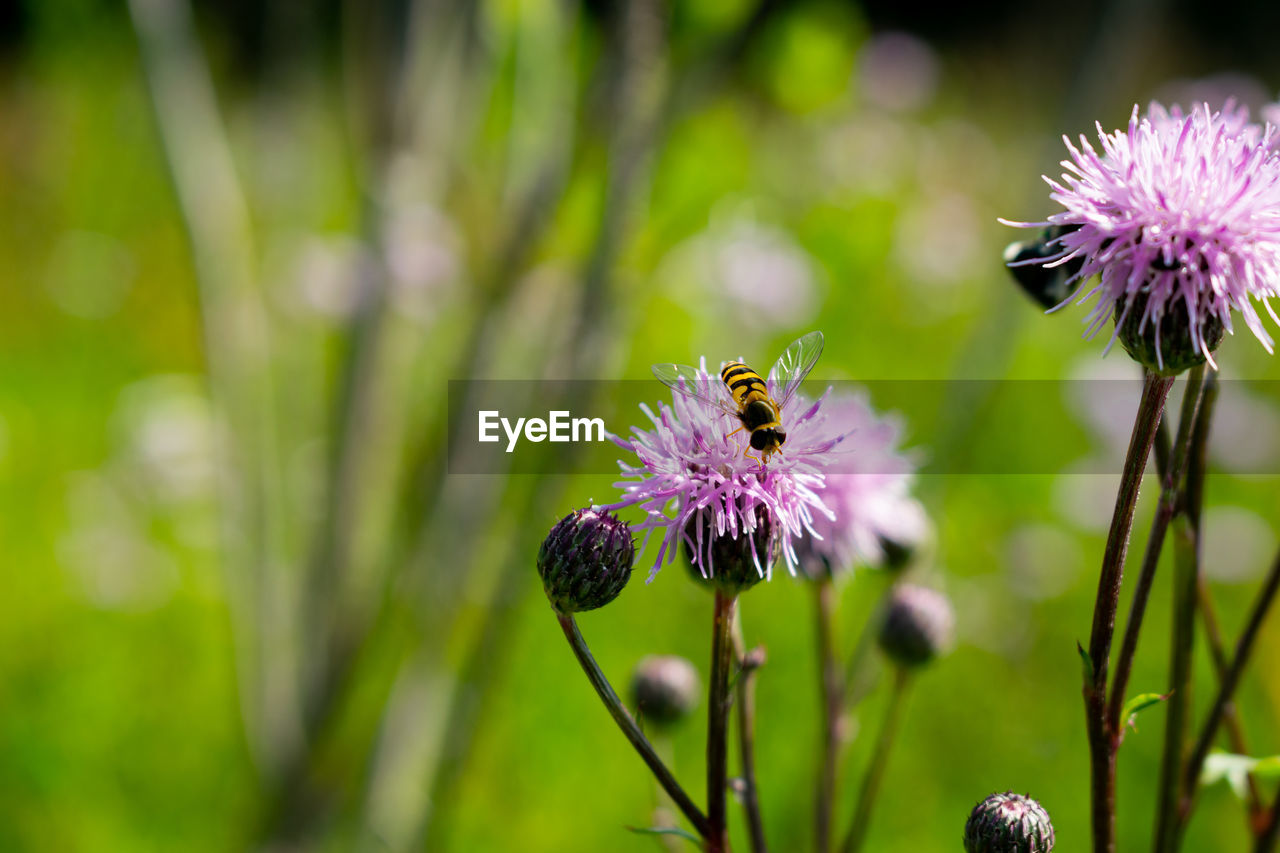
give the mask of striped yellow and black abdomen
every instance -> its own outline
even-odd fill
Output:
[[[740,362],[732,362],[725,365],[721,370],[721,377],[729,389],[735,403],[740,409],[757,400],[769,400],[764,380],[754,371],[746,365]]]

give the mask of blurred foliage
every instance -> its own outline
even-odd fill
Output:
[[[1093,17],[990,2],[991,26],[948,35],[936,20],[921,37],[886,32],[917,21],[883,3],[452,3],[197,3],[186,43],[181,0],[26,2],[0,13],[0,189],[8,202],[0,223],[0,527],[8,592],[0,603],[0,850],[217,850],[302,844],[317,849],[652,850],[659,842],[621,829],[649,822],[652,785],[575,667],[536,584],[532,558],[545,531],[570,508],[612,495],[611,476],[448,476],[446,380],[647,377],[651,362],[741,355],[762,362],[810,327],[827,333],[817,379],[1073,379],[1134,376],[1123,356],[1079,339],[1079,310],[1041,318],[1001,269],[1000,248],[1016,237],[995,218],[1037,219],[1051,208],[1037,174],[1057,172],[1060,134],[1120,125],[1134,102],[1193,91],[1179,82],[1231,68],[1194,91],[1269,96],[1278,88],[1275,52],[1223,54],[1221,34],[1258,34],[1263,7],[1215,4],[1218,27],[1201,31],[1205,3],[1154,9],[1132,28],[1133,4],[1102,5]],[[1074,642],[1086,634],[1114,477],[1061,475],[924,476],[918,488],[937,525],[936,576],[957,602],[961,645],[914,689],[868,845],[873,850],[953,851],[971,805],[993,790],[1029,791],[1052,812],[1062,850],[1085,849],[1088,768]],[[743,598],[746,641],[769,648],[758,683],[759,766],[765,822],[778,850],[808,844],[818,717],[810,590],[782,575]],[[1089,455],[1113,444],[1126,401],[1091,406],[1067,385],[1042,408],[1007,412],[955,382],[954,421],[927,435],[930,446],[992,460],[1057,443]],[[646,653],[708,659],[709,599],[674,566],[580,621],[598,659],[618,685]],[[1213,474],[1208,485],[1209,564],[1224,623],[1233,635],[1275,542],[1277,477]],[[1276,472],[1278,399],[1257,391],[1221,408],[1216,463]],[[1121,751],[1121,849],[1146,845],[1160,751],[1156,708]],[[1238,702],[1255,756],[1280,752],[1280,625],[1272,621]],[[1207,789],[1186,849],[1244,849],[1244,820],[1226,785]],[[1164,689],[1169,585],[1158,582],[1132,684],[1134,694]],[[1220,355],[1224,378],[1275,379],[1277,366],[1252,340],[1229,338]],[[847,648],[885,581],[866,571],[845,588],[840,610]],[[174,69],[210,69],[215,100],[154,97]],[[677,773],[698,791],[703,730],[693,722],[670,743]],[[1197,650],[1197,684],[1213,682],[1209,657]],[[178,76],[179,92],[199,95],[202,79]],[[983,412],[1000,411],[1000,430],[978,429]],[[855,743],[849,771],[866,761],[867,739]],[[216,170],[223,141],[233,169]],[[876,720],[883,690],[863,710]]]

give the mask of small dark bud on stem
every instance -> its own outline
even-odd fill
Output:
[[[1062,251],[1056,239],[1074,228],[1055,225],[1044,229],[1036,238],[1012,243],[1005,249],[1004,258],[1006,264],[1020,264],[1009,268],[1010,272],[1026,294],[1046,309],[1054,308],[1066,300],[1078,284],[1077,280],[1068,285],[1067,281],[1082,269],[1084,258],[1076,258],[1059,266],[1047,267],[1039,263],[1022,263],[1055,256]]]
[[[745,653],[741,661],[741,667],[744,672],[749,672],[763,667],[767,661],[767,653],[764,646],[758,646]]]
[[[572,512],[555,525],[541,546],[537,560],[537,567],[548,598],[556,612],[567,614],[599,608],[615,600],[629,580],[636,552],[628,525],[607,512],[587,508]]]
[[[919,543],[892,539],[879,535],[878,540],[883,553],[882,567],[891,572],[899,572],[906,568],[913,560],[919,547]]]
[[[899,583],[891,593],[879,634],[879,645],[886,655],[899,666],[910,668],[922,666],[949,650],[954,638],[954,613],[948,598],[936,590],[913,584]]]
[[[642,718],[648,723],[660,728],[669,727],[686,717],[697,705],[701,687],[697,671],[689,661],[679,656],[646,656],[636,665],[631,682],[632,699]]]
[[[1034,799],[1009,792],[990,795],[973,809],[966,824],[964,835],[964,848],[967,853],[1051,853],[1055,842],[1054,832],[1048,812]]]

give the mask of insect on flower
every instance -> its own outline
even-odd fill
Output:
[[[721,365],[720,382],[708,381],[698,369],[687,365],[668,363],[652,365],[654,376],[676,392],[710,403],[738,420],[742,425],[728,435],[746,430],[750,433],[749,444],[742,455],[758,460],[763,467],[774,453],[780,453],[788,435],[781,422],[781,411],[798,389],[821,355],[825,338],[820,331],[814,331],[794,341],[781,355],[770,371],[768,384],[752,369],[740,361],[731,361]],[[776,399],[770,395],[768,388],[781,389]],[[750,455],[752,448],[759,453],[759,457]]]

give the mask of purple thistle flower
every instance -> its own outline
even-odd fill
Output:
[[[1266,300],[1280,292],[1280,157],[1275,151],[1276,130],[1249,122],[1247,109],[1229,104],[1219,113],[1201,105],[1188,114],[1153,103],[1142,119],[1134,107],[1127,131],[1104,132],[1098,124],[1100,153],[1081,135],[1079,148],[1063,137],[1070,153],[1061,182],[1045,177],[1052,190],[1050,197],[1066,209],[1036,223],[1001,221],[1019,227],[1061,226],[1067,230],[1054,240],[1059,249],[1046,257],[1018,262],[1043,264],[1047,269],[1082,261],[1072,281],[1100,277],[1094,288],[1081,288],[1080,303],[1096,296],[1086,336],[1093,336],[1110,317],[1117,319],[1113,342],[1123,327],[1154,338],[1156,367],[1164,371],[1167,353],[1161,350],[1161,326],[1169,319],[1165,342],[1215,366],[1211,354],[1222,329],[1232,332],[1232,311],[1239,311],[1246,325],[1270,353],[1274,345],[1251,301],[1261,300],[1274,320],[1276,315]]]
[[[824,406],[826,417],[820,428],[852,435],[858,452],[847,455],[838,468],[827,472],[818,494],[833,514],[815,517],[812,527],[818,535],[806,537],[799,549],[802,567],[807,574],[841,573],[859,564],[880,566],[888,560],[887,548],[911,549],[927,537],[929,525],[922,505],[910,494],[916,462],[898,448],[903,427],[897,417],[877,415],[864,392],[852,395],[833,395]]]
[[[615,443],[636,455],[639,464],[619,463],[624,479],[615,484],[623,492],[621,500],[605,508],[639,507],[648,517],[631,529],[645,532],[644,548],[654,530],[663,530],[663,539],[650,574],[650,582],[664,563],[674,562],[682,544],[690,550],[692,561],[705,578],[716,576],[712,547],[716,538],[750,536],[752,561],[761,577],[770,577],[773,554],[779,551],[793,575],[798,562],[793,539],[807,533],[813,536],[815,520],[832,514],[820,495],[827,473],[848,456],[847,433],[831,426],[823,408],[827,395],[812,403],[798,394],[784,404],[780,417],[787,430],[786,446],[765,465],[745,456],[746,432],[731,435],[740,425],[735,418],[708,402],[674,392],[672,404],[659,403],[656,413],[646,405],[641,405],[653,428],[633,427],[630,439],[613,436]],[[705,358],[699,366],[699,379],[711,388],[721,380],[706,371]],[[765,520],[768,524],[768,547],[758,548],[755,533]],[[771,377],[766,386],[775,400],[780,391]]]

